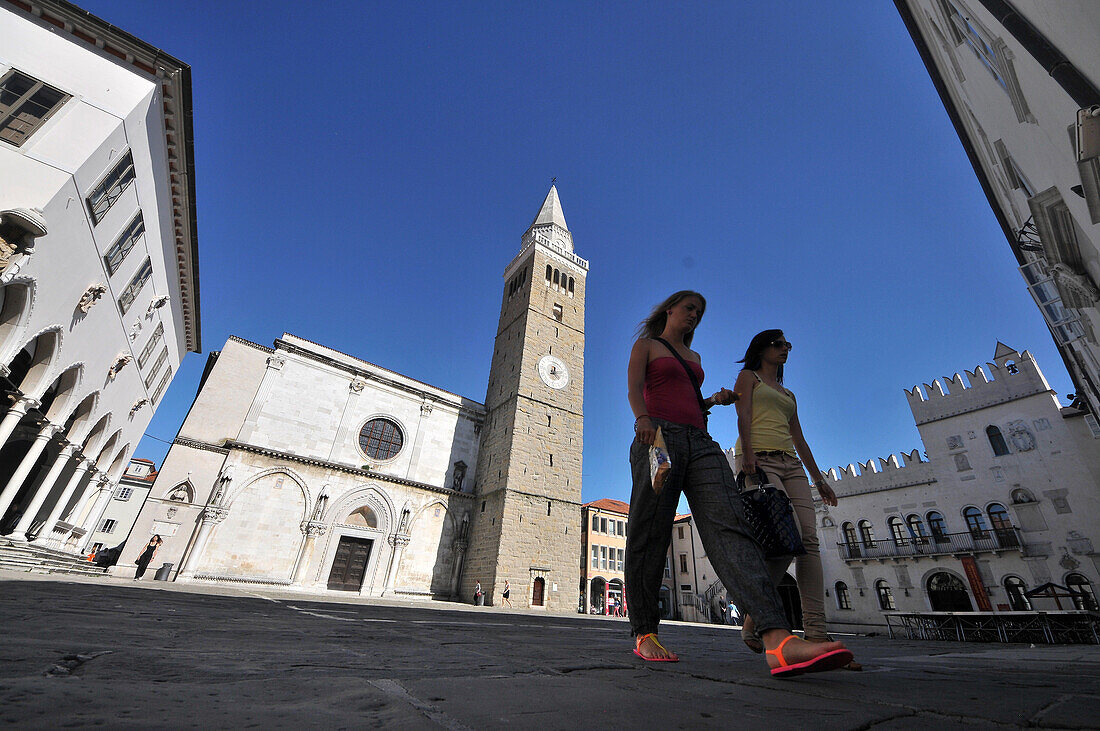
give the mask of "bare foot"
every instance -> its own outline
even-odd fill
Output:
[[[644,659],[657,660],[678,660],[678,656],[665,648],[657,641],[656,635],[651,634],[644,637],[646,638],[638,644],[636,650]]]
[[[842,642],[808,642],[798,637],[794,638],[785,644],[782,650],[783,658],[789,666],[812,660],[817,657],[833,651],[846,649]],[[774,650],[790,634],[782,630],[769,630],[762,635],[766,650]],[[781,666],[779,660],[775,655],[767,654],[768,666],[774,669]]]

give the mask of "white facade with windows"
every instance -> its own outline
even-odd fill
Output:
[[[1100,411],[1100,176],[1100,3],[1084,1],[1007,0],[895,0],[957,131],[1031,293],[1067,365],[1079,397],[1094,415]]]
[[[966,373],[926,384],[905,392],[925,449],[925,460],[918,451],[832,470],[826,475],[840,502],[834,509],[817,502],[830,628],[883,628],[885,611],[1000,611],[1058,608],[1051,599],[1028,599],[1023,593],[1051,582],[1083,593],[1074,601],[1078,608],[1094,607],[1100,588],[1100,448],[1100,430],[1092,416],[1079,408],[1061,407],[1031,355],[999,344],[992,362]]]
[[[453,597],[457,591],[474,501],[474,473],[485,412],[481,404],[286,333],[269,348],[233,337],[210,358],[196,399],[165,461],[115,572],[134,571],[134,561],[151,535],[159,534],[164,541],[156,560],[174,564],[171,576],[180,580],[281,585],[309,591],[349,591],[368,596]]]
[[[0,229],[0,384],[10,397],[0,406],[0,532],[9,540],[34,542],[78,551],[86,548],[158,403],[185,353],[200,349],[189,66],[68,3],[49,0],[0,0]]]
[[[115,548],[127,540],[155,480],[157,475],[154,463],[143,459],[131,459],[124,473],[106,506],[94,531],[89,540],[89,552],[97,552],[105,548]]]

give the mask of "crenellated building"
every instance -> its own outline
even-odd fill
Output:
[[[825,474],[840,502],[834,509],[817,502],[826,580],[828,619],[833,628],[882,628],[884,611],[1002,611],[1048,607],[1024,595],[1027,590],[1052,582],[1080,593],[1074,601],[1080,608],[1096,606],[1095,588],[1100,579],[1100,459],[1100,432],[1093,417],[1080,408],[1061,407],[1032,355],[998,343],[992,362],[967,372],[966,381],[958,373],[906,390],[906,396],[924,446],[923,458],[919,450],[835,468]]]

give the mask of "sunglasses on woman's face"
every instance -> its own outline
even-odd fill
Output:
[[[783,340],[775,340],[770,343],[770,345],[781,349],[792,350],[794,345],[791,342]]]

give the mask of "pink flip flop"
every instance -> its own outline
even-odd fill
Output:
[[[671,657],[663,658],[654,658],[646,657],[638,651],[638,647],[649,638],[652,638],[654,643],[661,649],[668,653],[667,648],[664,648],[657,639],[656,633],[651,633],[638,637],[636,641],[636,647],[633,653],[647,662],[678,662],[679,658],[673,654]]]
[[[771,676],[781,678],[795,677],[799,675],[833,670],[843,667],[852,661],[854,656],[849,650],[845,649],[836,650],[825,653],[805,662],[794,664],[788,664],[782,652],[783,648],[795,635],[790,635],[782,641],[775,650],[768,650],[766,654],[775,656],[781,665],[771,669]]]

